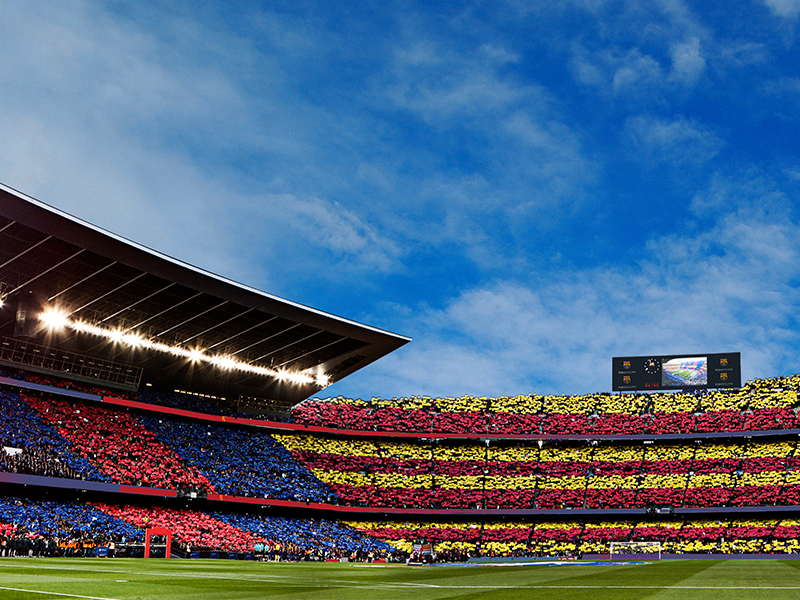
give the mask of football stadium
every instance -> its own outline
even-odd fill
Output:
[[[597,598],[790,598],[800,591],[800,374],[738,382],[718,355],[647,359],[641,375],[675,388],[675,377],[689,382],[686,389],[553,396],[527,393],[512,397],[321,398],[324,389],[410,342],[409,338],[270,295],[165,256],[3,186],[0,190],[0,491],[0,598],[118,598],[569,598],[587,594]],[[621,360],[620,379],[635,387],[636,360]]]

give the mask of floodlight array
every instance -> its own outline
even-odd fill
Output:
[[[112,342],[126,345],[136,349],[140,348],[160,352],[189,360],[196,363],[202,362],[223,370],[234,370],[251,374],[275,378],[281,381],[297,384],[314,384],[324,387],[328,385],[328,380],[324,375],[314,376],[305,373],[289,371],[284,369],[274,369],[241,361],[230,355],[213,355],[198,347],[190,348],[167,344],[157,340],[147,338],[136,332],[114,329],[110,329],[79,320],[73,320],[64,312],[54,309],[48,309],[39,314],[39,320],[50,330],[65,328],[78,332],[105,338]]]

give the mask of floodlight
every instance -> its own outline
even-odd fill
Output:
[[[142,337],[135,333],[130,333],[122,335],[122,341],[134,348],[138,348],[142,346],[144,341]]]
[[[49,330],[63,329],[68,323],[68,315],[61,309],[57,307],[50,307],[42,311],[38,318]]]

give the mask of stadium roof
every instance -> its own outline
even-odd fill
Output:
[[[407,343],[411,339],[310,308],[232,281],[174,259],[92,225],[0,184],[0,331],[6,347],[23,342],[134,367],[146,383],[226,397],[250,396],[294,404]]]

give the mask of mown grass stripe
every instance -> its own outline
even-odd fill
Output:
[[[118,600],[118,599],[71,594],[67,593],[52,592],[37,590],[31,590],[18,588],[4,587],[0,587],[0,590],[19,592],[26,593],[45,595],[61,596],[75,598],[90,600]]]

